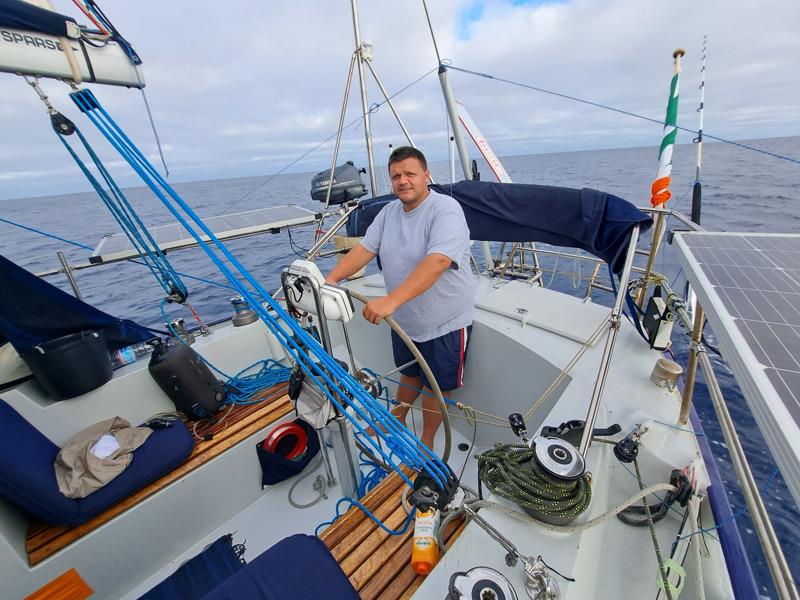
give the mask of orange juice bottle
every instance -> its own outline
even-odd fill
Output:
[[[416,511],[411,562],[414,572],[421,575],[426,575],[432,571],[439,558],[439,549],[437,540],[440,518],[440,514],[437,509],[433,508],[427,511]]]

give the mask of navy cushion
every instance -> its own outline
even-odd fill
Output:
[[[60,449],[4,401],[0,399],[0,491],[0,496],[21,507],[38,518],[49,523],[70,523],[75,521],[79,512],[79,507],[76,501],[65,496],[58,490],[53,464]]]
[[[204,600],[257,600],[261,599],[276,600],[292,599],[297,600],[328,598],[339,600],[358,600],[359,596],[324,543],[316,537],[303,534],[297,534],[282,540],[251,561],[248,565],[202,598]]]
[[[180,466],[191,453],[194,447],[194,439],[192,435],[181,421],[175,421],[172,426],[164,429],[155,429],[142,446],[135,450],[131,462],[123,472],[103,487],[82,499],[78,499],[79,507],[79,523],[103,511],[142,487]]]
[[[194,444],[192,436],[183,424],[178,422],[166,429],[154,430],[143,445],[136,450],[129,466],[117,477],[102,488],[82,499],[71,499],[59,492],[53,464],[60,449],[0,398],[0,496],[19,506],[39,519],[49,523],[63,525],[76,525],[84,522],[145,485],[180,465],[192,451]]]

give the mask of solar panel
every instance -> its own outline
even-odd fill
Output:
[[[205,223],[218,239],[226,240],[312,223],[318,219],[320,215],[306,208],[290,204],[244,212],[228,214],[206,219]],[[116,233],[102,237],[90,258],[90,263],[106,263],[134,258],[141,256],[124,233]],[[151,235],[161,250],[165,251],[193,247],[198,243],[180,224],[176,223],[149,229]],[[208,241],[208,236],[203,236],[204,241]]]
[[[733,372],[796,501],[800,504],[800,235],[680,232],[675,235],[681,262],[719,341],[724,357]]]

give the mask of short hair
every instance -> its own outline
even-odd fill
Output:
[[[411,158],[416,158],[421,164],[424,170],[428,170],[427,160],[421,151],[411,146],[402,146],[395,149],[390,155],[388,162],[387,167],[391,167],[392,164],[398,162]]]

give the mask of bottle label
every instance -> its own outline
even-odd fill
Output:
[[[112,356],[112,363],[116,369],[125,365],[133,363],[136,361],[136,355],[133,346],[129,346],[115,351]]]
[[[430,538],[435,539],[437,535],[439,526],[439,511],[437,510],[420,513],[418,511],[415,521],[414,537],[418,539],[425,538]]]

